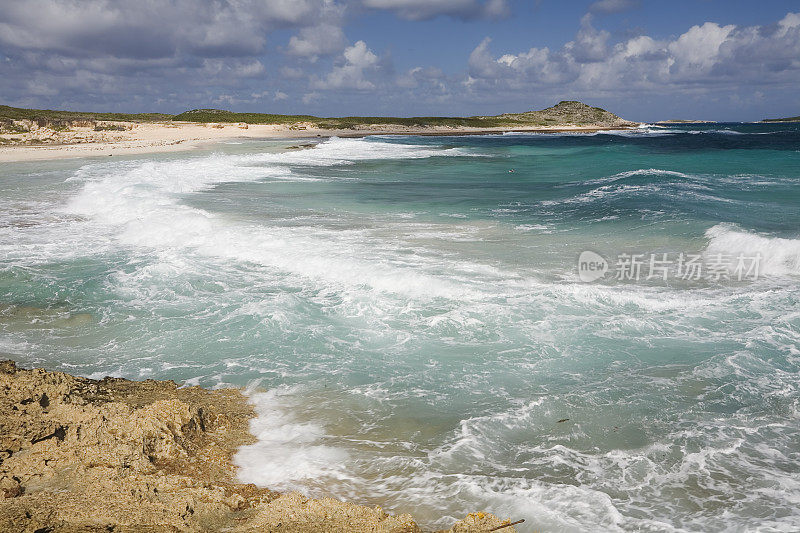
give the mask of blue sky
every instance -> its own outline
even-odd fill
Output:
[[[800,114],[800,1],[685,0],[668,2],[639,0],[554,1],[482,0],[140,0],[132,2],[125,0],[0,0],[0,103],[19,106],[87,110],[179,112],[190,108],[209,107],[246,111],[327,115],[475,115],[541,109],[564,99],[577,99],[609,109],[629,119],[647,121],[671,118],[746,120]]]

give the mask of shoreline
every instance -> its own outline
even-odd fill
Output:
[[[422,533],[409,514],[391,515],[379,507],[368,507],[329,498],[311,499],[296,492],[284,494],[237,481],[233,457],[240,446],[256,441],[250,430],[250,421],[256,416],[253,406],[239,389],[206,390],[199,387],[180,387],[172,381],[137,381],[107,377],[101,380],[76,377],[60,372],[18,368],[13,360],[1,360],[0,365],[0,477],[0,531],[197,531],[224,530],[234,532],[272,531],[306,533],[316,531],[369,531],[399,533]],[[500,527],[504,533],[516,531],[511,522],[486,513],[472,513],[446,531],[454,533],[479,533]]]
[[[595,133],[599,131],[634,129],[638,126],[604,126],[600,125],[502,128],[455,128],[442,126],[414,127],[379,125],[349,129],[298,129],[281,125],[230,123],[114,123],[121,131],[98,133],[82,128],[61,132],[48,130],[38,135],[48,135],[54,142],[31,144],[36,139],[33,135],[13,137],[9,135],[0,136],[0,140],[6,143],[0,145],[0,163],[39,161],[91,157],[123,156],[196,150],[215,143],[245,139],[256,140],[269,140],[340,137],[345,138],[357,138],[376,135],[457,136],[515,133]]]

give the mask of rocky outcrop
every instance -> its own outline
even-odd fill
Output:
[[[127,132],[139,126],[137,124],[121,122],[100,122],[92,120],[72,120],[40,118],[16,120],[0,118],[0,145],[54,145],[111,142],[116,142],[124,139],[118,132]]]
[[[621,118],[615,114],[598,107],[593,107],[578,101],[562,101],[557,104],[543,110],[501,115],[492,118],[514,121],[529,124],[537,124],[545,126],[561,125],[609,127],[615,128],[622,127],[631,127],[639,124]]]
[[[382,510],[329,499],[311,500],[297,493],[283,494],[236,481],[231,458],[239,446],[254,441],[247,428],[254,412],[242,394],[234,389],[209,391],[196,387],[179,388],[172,381],[131,381],[113,378],[91,380],[62,373],[20,369],[10,360],[0,362],[0,531],[43,532],[112,531],[118,532],[249,531],[300,532],[416,532],[420,530],[409,515],[390,516]],[[455,525],[452,531],[478,533],[504,524],[494,516],[476,513]],[[500,531],[514,531],[511,526]]]

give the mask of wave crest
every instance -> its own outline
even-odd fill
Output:
[[[740,255],[749,257],[760,256],[760,274],[776,276],[800,275],[800,239],[792,239],[776,237],[769,237],[741,230],[736,225],[723,223],[715,225],[707,230],[705,234],[709,241],[705,252],[710,255],[719,254],[736,257]]]

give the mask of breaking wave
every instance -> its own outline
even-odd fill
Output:
[[[742,230],[731,224],[718,224],[706,230],[706,237],[710,240],[706,249],[706,254],[711,255],[720,254],[735,263],[737,256],[760,257],[760,274],[777,276],[800,275],[800,239],[794,239],[764,236]]]

